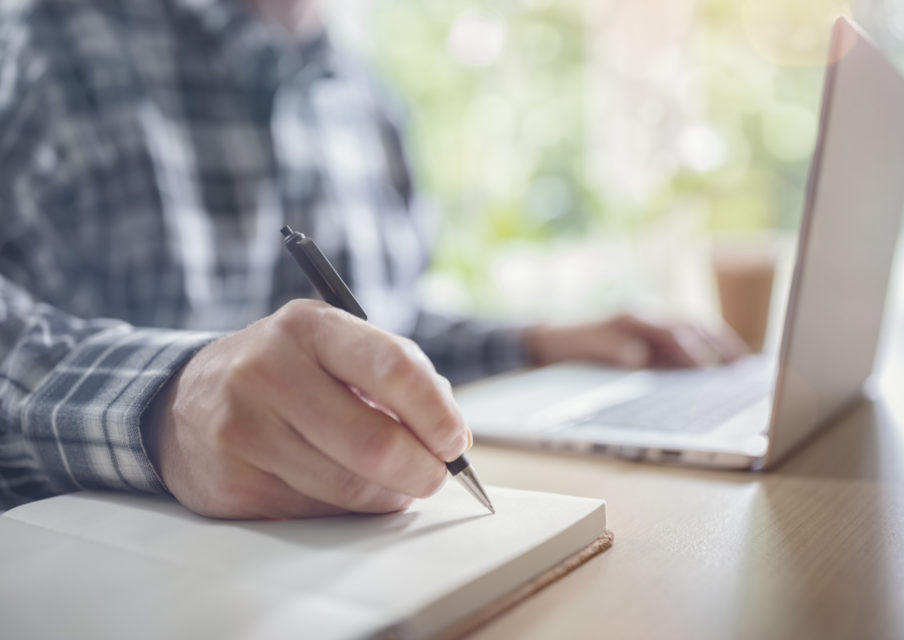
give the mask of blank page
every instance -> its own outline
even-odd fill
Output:
[[[513,589],[593,542],[607,530],[604,501],[498,488],[488,490],[498,511],[491,516],[457,484],[450,483],[438,494],[399,514],[259,522],[220,521],[203,518],[164,498],[117,494],[83,493],[60,496],[13,509],[0,518],[0,562],[5,576],[0,587],[0,617],[12,637],[59,637],[97,634],[136,637],[359,637],[392,630],[402,636],[423,636],[440,630]]]

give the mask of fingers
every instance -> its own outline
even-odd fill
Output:
[[[456,458],[470,442],[447,383],[435,373],[423,353],[409,344],[330,307],[310,301],[294,303],[241,331],[212,342],[194,356],[155,399],[153,411],[149,411],[146,432],[158,435],[155,464],[168,488],[183,504],[202,514],[220,517],[274,517],[329,514],[345,511],[386,512],[405,508],[414,498],[430,495],[440,487],[448,473],[438,455]]]
[[[329,317],[317,324],[317,338],[314,342],[316,358],[323,368],[344,383],[355,387],[396,416],[434,455],[445,461],[454,460],[465,451],[469,443],[469,434],[446,381],[438,375],[424,353],[412,342],[381,331],[344,313],[333,310]]]
[[[442,486],[447,473],[444,465],[411,430],[382,411],[367,404],[346,386],[329,376],[324,375],[307,382],[310,393],[302,398],[290,388],[277,387],[273,389],[272,405],[279,418],[313,447],[342,467],[352,470],[363,478],[393,491],[416,497],[426,497],[433,494]]]
[[[728,324],[723,324],[715,330],[706,334],[706,339],[710,340],[722,356],[724,362],[732,362],[750,353],[749,347],[739,335]]]
[[[339,464],[309,443],[291,426],[278,420],[267,429],[247,434],[247,445],[244,450],[250,463],[262,472],[272,475],[286,486],[281,490],[275,484],[272,488],[276,496],[282,499],[280,507],[288,514],[318,515],[346,511],[373,513],[397,511],[405,508],[413,501],[411,496],[386,488]],[[284,491],[286,487],[296,494],[295,498]]]
[[[227,398],[220,410],[207,412],[211,425],[206,429],[192,429],[195,434],[207,431],[210,435],[204,448],[183,459],[181,466],[187,482],[169,486],[182,503],[202,515],[231,518],[288,517],[330,515],[350,511],[380,513],[402,510],[411,503],[412,497],[380,485],[339,464],[304,440],[302,436],[272,412],[268,395],[257,389],[255,404],[236,397]],[[438,460],[425,453],[440,470],[445,478],[445,469]]]
[[[624,335],[631,336],[645,340],[650,347],[651,353],[647,366],[685,367],[699,366],[703,364],[709,349],[704,349],[701,340],[684,326],[669,326],[652,323],[630,315],[619,317],[614,321]]]
[[[396,344],[389,335],[367,326],[345,312],[328,321],[347,325],[342,333],[315,329],[316,323],[303,327],[293,324],[285,326],[279,324],[265,339],[255,341],[256,355],[246,357],[232,368],[232,392],[238,399],[237,406],[248,407],[261,406],[270,408],[265,420],[278,419],[281,424],[290,425],[308,446],[317,450],[340,467],[394,492],[416,497],[425,497],[434,494],[446,479],[446,468],[437,457],[407,425],[391,416],[412,414],[407,405],[400,402],[386,403],[385,397],[379,401],[389,407],[386,411],[367,403],[345,383],[330,374],[329,367],[337,368],[335,362],[349,362],[354,375],[339,368],[339,374],[360,381],[368,379],[365,369],[372,350],[379,350],[382,343]],[[428,389],[439,386],[431,368],[420,373],[415,382]],[[330,363],[325,369],[316,358],[319,351],[333,354]],[[367,344],[347,343],[346,334],[368,340]],[[312,340],[329,345],[318,349],[308,348]],[[413,392],[410,397],[421,402],[430,401]],[[321,482],[328,484],[331,478],[324,478]],[[307,335],[300,331],[306,327]]]
[[[724,327],[714,331],[695,325],[685,324],[656,324],[631,315],[618,317],[615,321],[625,332],[648,341],[654,354],[649,366],[665,366],[688,367],[701,366],[732,362],[746,353],[745,346],[730,329]]]
[[[745,345],[728,327],[721,327],[712,331],[690,324],[669,324],[650,322],[633,315],[622,315],[609,320],[569,326],[538,325],[528,330],[526,336],[528,351],[535,363],[542,365],[568,360],[591,360],[629,368],[656,367],[692,367],[732,362],[746,353]]]
[[[310,458],[295,452],[299,459],[289,461],[284,447],[266,449],[257,446],[248,454],[263,464],[256,465],[247,460],[241,462],[234,460],[228,467],[229,478],[220,476],[220,482],[212,482],[209,476],[204,491],[177,496],[186,506],[207,517],[237,519],[289,518],[337,515],[350,512],[381,513],[403,510],[413,501],[410,497],[393,493],[367,482],[340,468],[334,475],[317,462],[317,453],[314,449]],[[322,483],[327,479],[335,483],[330,485]],[[315,475],[320,471],[327,471],[321,476]],[[333,491],[322,491],[328,487],[333,487]]]
[[[318,500],[308,495],[300,493],[272,474],[252,468],[245,473],[240,486],[236,485],[231,491],[222,488],[216,497],[202,506],[185,505],[208,517],[236,519],[276,519],[329,516],[349,513],[349,509]]]
[[[537,325],[528,329],[525,334],[526,347],[530,358],[534,364],[541,366],[569,360],[598,361],[625,367],[634,368],[649,366],[653,359],[652,346],[647,338],[619,328],[611,321],[605,321],[566,326]]]

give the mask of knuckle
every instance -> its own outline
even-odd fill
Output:
[[[321,301],[302,301],[310,304],[305,311],[304,324],[299,326],[300,330],[312,337],[315,343],[327,345],[334,339],[336,331],[355,323],[361,321],[347,312]],[[370,330],[374,329],[369,325],[365,325]]]
[[[382,357],[382,367],[385,377],[390,381],[405,385],[406,386],[414,381],[418,371],[416,366],[409,356],[403,346],[398,343],[393,342],[385,351]]]
[[[302,332],[309,328],[314,323],[324,304],[319,301],[295,299],[288,302],[271,315],[273,325],[279,331],[287,334]]]
[[[419,345],[411,339],[406,337],[396,337],[403,350],[411,360],[421,367],[431,372],[435,372],[433,365],[429,358]]]
[[[427,361],[426,357],[416,344],[406,339],[402,339],[391,342],[382,357],[381,368],[387,383],[391,384],[399,388],[412,391],[429,387],[433,384],[432,377],[424,365]]]

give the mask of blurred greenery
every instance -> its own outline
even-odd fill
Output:
[[[435,263],[478,279],[488,248],[514,238],[543,239],[553,235],[581,232],[593,217],[602,214],[599,195],[583,178],[586,137],[583,112],[585,44],[580,36],[582,15],[575,2],[550,3],[533,9],[528,3],[489,3],[467,7],[441,0],[418,2],[383,2],[375,13],[380,67],[409,103],[415,164],[427,192],[437,201],[443,212],[443,227]],[[505,31],[500,56],[490,64],[464,63],[456,59],[450,35],[457,20],[470,16]]]
[[[456,273],[471,289],[478,289],[493,249],[514,241],[543,242],[603,233],[640,233],[678,202],[694,203],[706,227],[713,230],[794,229],[799,219],[809,161],[815,138],[827,40],[833,16],[850,11],[848,3],[831,0],[653,0],[630,10],[612,0],[515,0],[460,3],[443,0],[379,0],[371,10],[377,67],[409,104],[413,156],[426,192],[444,212],[435,268]],[[663,44],[663,55],[679,56],[681,71],[658,81],[652,96],[654,110],[671,115],[696,103],[696,112],[679,114],[680,126],[648,126],[659,168],[638,192],[623,193],[617,179],[598,168],[628,163],[632,148],[605,145],[608,138],[594,134],[597,107],[626,86],[650,84],[650,66],[638,59],[634,77],[605,60],[606,46],[626,24],[618,18],[627,11],[647,11],[639,23],[673,18],[675,2],[685,7],[686,23],[672,42]],[[645,104],[627,106],[627,118],[644,130]],[[887,13],[889,1],[860,3]],[[634,156],[633,172],[644,172],[644,156]]]

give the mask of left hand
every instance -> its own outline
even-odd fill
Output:
[[[529,356],[534,364],[542,366],[568,360],[592,361],[629,368],[662,368],[693,367],[732,362],[748,352],[747,347],[732,329],[724,325],[712,330],[688,323],[656,323],[626,313],[609,319],[566,326],[538,325],[527,329],[526,339]]]

